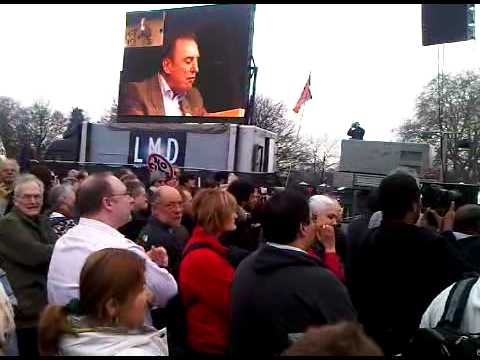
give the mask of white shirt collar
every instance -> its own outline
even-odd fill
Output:
[[[455,236],[456,240],[459,240],[472,236],[470,235],[459,232],[453,232],[454,236]]]
[[[58,212],[52,212],[49,217],[50,218],[65,218],[65,215],[62,214]]]
[[[292,250],[300,252],[307,254],[308,254],[307,252],[302,249],[298,248],[293,246],[280,244],[268,242],[266,242],[267,245],[275,247],[281,249],[288,250]]]
[[[124,235],[122,234],[116,229],[107,224],[100,221],[88,218],[81,217],[79,220],[79,225],[83,225],[100,231],[108,232],[110,235],[122,238],[124,238]]]
[[[182,100],[184,97],[184,95],[175,95],[173,91],[169,86],[167,82],[163,76],[159,73],[159,79],[163,96],[165,99],[165,97],[171,100]]]

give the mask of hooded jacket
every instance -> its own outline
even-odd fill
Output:
[[[320,325],[346,320],[354,320],[356,316],[348,294],[342,283],[315,258],[299,250],[278,248],[267,244],[262,246],[243,261],[236,270],[232,287],[232,322],[230,350],[235,356],[256,354],[262,356],[270,356],[279,354],[284,350],[302,333],[311,325]]]
[[[92,331],[90,332],[84,332],[74,335],[66,335],[61,338],[59,345],[59,355],[64,356],[168,356],[168,350],[166,338],[166,329],[156,331],[151,327],[151,331],[139,333],[119,333]]]

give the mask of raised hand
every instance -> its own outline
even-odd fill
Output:
[[[317,239],[323,244],[325,248],[325,252],[330,253],[335,252],[335,245],[336,241],[335,236],[335,231],[333,225],[324,224],[323,225],[319,225],[317,228]]]
[[[456,202],[452,201],[448,210],[443,218],[441,230],[444,231],[448,231],[453,229],[455,217],[455,203]]]
[[[161,246],[159,247],[152,246],[150,250],[146,253],[149,258],[159,266],[162,267],[167,267],[168,265],[168,256],[167,252],[165,248]]]

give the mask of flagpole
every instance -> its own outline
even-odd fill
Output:
[[[301,126],[303,118],[304,110],[306,104],[305,103],[302,107],[300,116],[299,125],[296,137],[297,144],[298,143]],[[287,187],[290,176],[293,163],[293,161],[292,161],[289,167],[289,169],[285,185],[285,190]]]

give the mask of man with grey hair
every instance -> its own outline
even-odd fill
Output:
[[[43,202],[43,183],[30,173],[17,178],[14,184],[14,208],[0,220],[0,267],[5,270],[9,279],[18,302],[16,309],[15,318],[17,329],[19,355],[39,355],[36,345],[37,341],[37,330],[39,314],[47,303],[47,275],[49,262],[52,254],[55,236],[49,227],[45,217],[40,215]]]
[[[0,161],[0,216],[6,214],[13,206],[13,185],[15,180],[19,173],[19,166],[16,160],[8,158]]]
[[[53,187],[48,194],[48,202],[50,213],[48,219],[50,225],[55,234],[59,237],[66,233],[71,228],[77,224],[75,217],[75,207],[76,195],[74,189],[69,185],[61,184]]]

